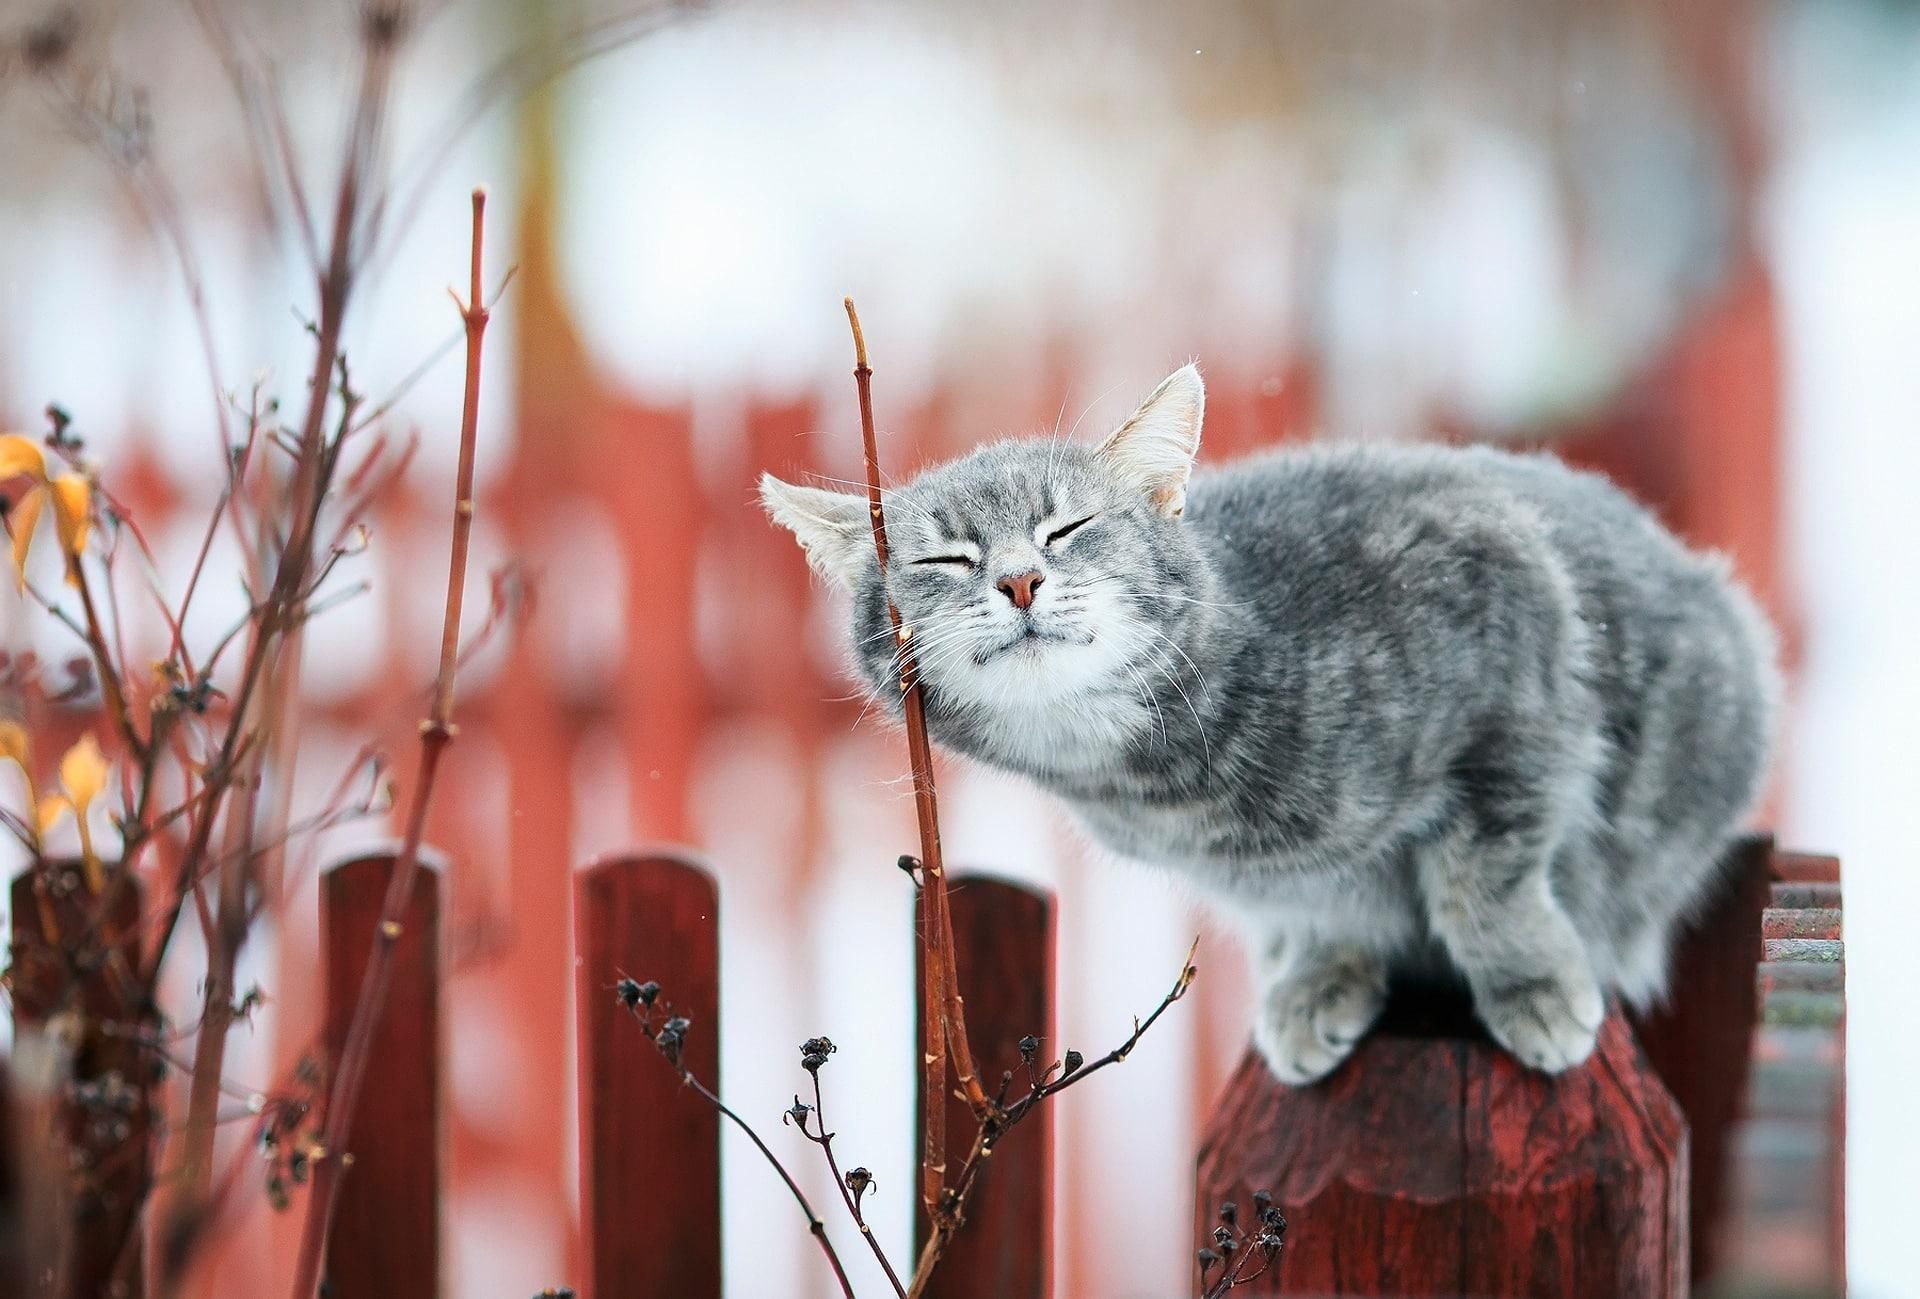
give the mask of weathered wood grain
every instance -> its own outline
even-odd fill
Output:
[[[719,909],[714,878],[689,857],[660,853],[604,859],[580,872],[577,882],[578,1013],[580,1048],[582,1214],[586,1225],[591,1285],[581,1289],[587,1299],[670,1296],[680,1299],[718,1299],[722,1291],[720,1151],[720,1117],[706,1102],[683,1086],[614,992],[621,977],[658,981],[674,1011],[692,1020],[682,1059],[701,1083],[724,1096],[719,1071]]]
[[[1027,1084],[1018,1044],[1028,1034],[1040,1039],[1039,1066],[1061,1057],[1067,1044],[1054,1040],[1055,943],[1052,898],[1047,894],[975,872],[951,877],[950,898],[958,970],[975,1057],[988,1094],[995,1094],[1005,1069],[1016,1072],[1010,1096],[1022,1095]],[[1053,1101],[1042,1105],[997,1147],[967,1210],[967,1225],[955,1238],[926,1293],[930,1299],[1047,1299],[1051,1295]],[[951,1094],[948,1102],[949,1169],[956,1172],[978,1127],[964,1099]]]
[[[9,891],[13,931],[12,1000],[17,1032],[43,1027],[57,1019],[70,1032],[72,1088],[57,1102],[66,1111],[53,1122],[64,1150],[21,1150],[24,1158],[73,1169],[57,1229],[69,1236],[61,1249],[31,1251],[56,1268],[53,1277],[42,1273],[32,1294],[89,1299],[106,1292],[118,1274],[128,1299],[141,1295],[142,1247],[133,1219],[140,1213],[153,1166],[151,1142],[155,1061],[137,1039],[156,1024],[136,989],[142,892],[136,879],[121,880],[109,893],[112,912],[100,918],[99,941],[78,942],[95,920],[96,899],[85,889],[78,861],[55,861],[15,878]],[[77,950],[104,956],[104,960],[73,961]]]
[[[391,982],[370,1055],[371,1064],[345,1149],[328,1156],[352,1160],[343,1174],[334,1224],[327,1245],[323,1289],[330,1299],[385,1299],[390,1296],[440,1294],[441,1147],[440,872],[422,862],[394,949]],[[337,1063],[346,1040],[395,863],[391,854],[373,854],[340,863],[326,872],[321,887],[322,949],[325,955],[326,1039],[329,1061]]]
[[[1687,1137],[1683,1117],[1620,1017],[1606,1023],[1594,1057],[1558,1079],[1528,1072],[1464,1023],[1424,1036],[1388,1029],[1370,1036],[1332,1077],[1313,1087],[1287,1088],[1251,1053],[1230,1083],[1199,1159],[1197,1233],[1210,1231],[1221,1200],[1247,1205],[1256,1190],[1269,1190],[1290,1224],[1281,1265],[1238,1293],[1459,1296],[1681,1296],[1687,1292]]]

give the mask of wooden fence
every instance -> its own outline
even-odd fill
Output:
[[[1761,1280],[1795,1294],[1842,1294],[1844,1287],[1844,993],[1838,864],[1752,840],[1735,857],[1723,897],[1691,930],[1678,953],[1673,1007],[1657,1016],[1609,1023],[1593,1062],[1556,1081],[1529,1074],[1489,1046],[1466,1017],[1402,1005],[1326,1085],[1292,1091],[1274,1083],[1251,1054],[1223,1095],[1198,1165],[1196,1245],[1213,1233],[1219,1202],[1268,1189],[1291,1223],[1282,1260],[1243,1293],[1678,1295]],[[718,1299],[722,1288],[721,1117],[677,1080],[615,994],[620,977],[661,978],[677,1010],[696,1022],[684,1059],[701,1081],[726,1092],[718,1058],[720,899],[712,877],[687,855],[669,852],[600,860],[576,874],[581,1196],[590,1270],[574,1284],[592,1299]],[[351,1159],[326,1266],[330,1299],[442,1294],[441,875],[424,869],[409,906],[373,1067],[344,1158]],[[956,942],[976,1054],[990,1072],[1017,1064],[1021,1036],[1053,1037],[1054,915],[1046,894],[983,875],[952,893]],[[998,1154],[931,1294],[1021,1299],[1076,1293],[1052,1272],[1052,1129],[1044,1109]],[[330,869],[320,890],[328,1046],[342,1042],[393,863],[376,854]],[[18,1292],[91,1297],[119,1259],[103,1245],[119,1226],[110,1200],[89,1222],[65,1276]],[[33,964],[43,925],[59,923],[23,881],[15,886],[16,1005],[24,1023],[40,1015]],[[10,1163],[0,1158],[0,1281],[32,1206],[8,1202]],[[84,1042],[75,1073],[89,1081],[127,1064],[107,1040]],[[949,1126],[970,1132],[971,1119],[956,1099]],[[785,1277],[735,1279],[781,1293]]]
[[[712,876],[688,855],[671,852],[600,860],[578,873],[576,890],[582,1214],[589,1248],[589,1272],[578,1292],[601,1299],[718,1299],[722,1291],[721,1118],[678,1080],[619,1000],[614,985],[623,976],[660,979],[676,1010],[695,1021],[683,1058],[697,1078],[725,1095],[726,1081],[718,1059],[720,900]],[[440,917],[437,874],[426,871],[411,903],[374,1068],[351,1138],[352,1170],[345,1180],[327,1267],[331,1299],[440,1293],[439,1186],[428,1150],[438,1127],[436,936]],[[1015,1065],[1022,1036],[1051,1036],[1054,945],[1052,901],[1040,892],[990,876],[960,874],[952,898],[959,967],[969,993],[968,1022],[980,1060]],[[993,1162],[967,1230],[949,1253],[930,1295],[1042,1299],[1051,1293],[1052,1176],[1050,1120],[1043,1110]],[[330,1046],[341,1041],[392,865],[390,857],[351,860],[329,871],[322,894]],[[952,1127],[970,1133],[972,1121],[956,1100]],[[797,1214],[766,1229],[806,1230]],[[786,1278],[748,1278],[778,1294]]]

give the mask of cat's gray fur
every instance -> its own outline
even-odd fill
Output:
[[[1185,367],[1099,447],[1059,439],[998,442],[928,471],[887,495],[891,589],[917,645],[933,736],[947,747],[1025,775],[1062,798],[1101,845],[1184,875],[1248,928],[1262,988],[1254,1039],[1281,1080],[1307,1083],[1337,1066],[1379,1014],[1390,971],[1463,975],[1490,1033],[1528,1065],[1558,1072],[1591,1052],[1608,990],[1642,1006],[1663,994],[1670,940],[1755,798],[1766,767],[1776,690],[1771,632],[1720,560],[1689,552],[1611,484],[1547,458],[1480,449],[1351,446],[1269,453],[1190,475],[1204,408],[1200,376]],[[862,498],[768,479],[761,486],[769,511],[798,535],[816,568],[854,591],[853,636],[860,670],[879,698],[898,701],[896,658]],[[1024,610],[1000,579],[1039,572]]]

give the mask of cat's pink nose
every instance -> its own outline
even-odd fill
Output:
[[[1030,571],[1026,573],[1004,577],[997,582],[996,586],[1018,609],[1025,610],[1031,606],[1035,593],[1045,579],[1039,571]]]

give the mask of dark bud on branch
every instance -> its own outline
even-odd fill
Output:
[[[1215,1228],[1213,1235],[1215,1247],[1221,1251],[1226,1252],[1232,1250],[1234,1239],[1234,1233],[1230,1227],[1223,1225]]]
[[[1221,1204],[1218,1215],[1220,1222],[1230,1227],[1236,1225],[1237,1219],[1237,1204],[1233,1201],[1226,1201]]]
[[[782,1122],[796,1125],[803,1133],[807,1133],[809,1116],[812,1112],[812,1107],[803,1102],[796,1094],[792,1105],[783,1115]]]
[[[679,1066],[687,1032],[691,1023],[685,1016],[674,1016],[666,1021],[655,1034],[655,1043],[659,1050],[675,1067]]]
[[[817,1073],[820,1067],[825,1064],[828,1056],[838,1049],[831,1040],[824,1037],[814,1037],[803,1042],[799,1048],[802,1055],[802,1068],[811,1073]]]
[[[623,977],[616,983],[616,993],[622,1004],[632,1011],[641,1006],[652,1007],[658,999],[661,986],[655,981],[639,982],[632,979]]]
[[[1040,1044],[1040,1040],[1031,1035],[1021,1037],[1017,1045],[1020,1056],[1024,1063],[1032,1065],[1036,1057]]]
[[[844,1176],[845,1183],[857,1203],[872,1186],[874,1179],[869,1170],[862,1166],[851,1170]]]
[[[1220,1264],[1222,1260],[1220,1255],[1211,1248],[1203,1248],[1197,1252],[1196,1258],[1203,1281],[1212,1269]]]
[[[1063,1062],[1064,1070],[1063,1076],[1071,1075],[1079,1070],[1084,1062],[1084,1058],[1080,1052],[1070,1049],[1065,1054]]]

